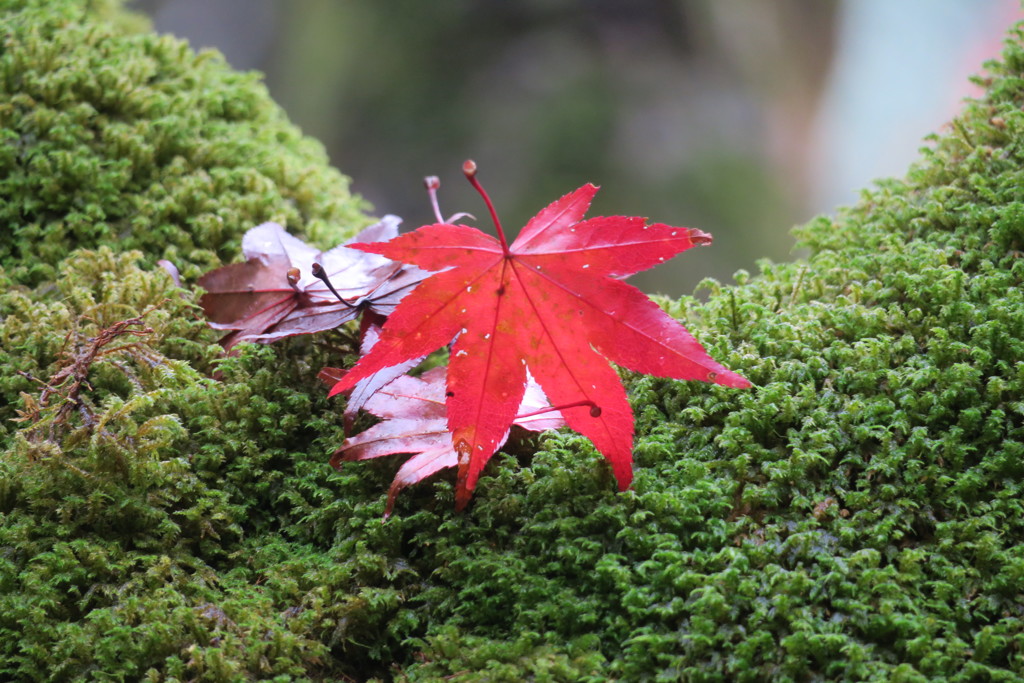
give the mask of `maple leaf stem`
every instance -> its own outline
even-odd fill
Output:
[[[594,401],[585,400],[559,406],[549,407],[521,415],[517,415],[515,419],[521,419],[530,417],[553,411],[560,411],[571,408],[589,406],[591,417],[600,417],[602,410]]]
[[[475,189],[482,197],[490,213],[500,239],[504,254],[509,257],[509,248],[506,237],[492,202],[488,195],[476,178],[477,170],[476,163],[472,160],[466,160],[463,165],[463,173]]]
[[[424,184],[429,196],[434,213],[438,223],[445,223],[439,207],[437,192],[440,186],[440,179],[436,176],[426,176],[424,179]]]
[[[358,308],[340,296],[340,295],[334,287],[322,265],[318,263],[314,262],[311,267],[311,271],[314,276],[322,281],[336,297],[340,301],[346,306],[351,309]]]

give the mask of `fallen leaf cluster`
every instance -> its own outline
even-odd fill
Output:
[[[333,385],[329,395],[349,392],[348,419],[361,407],[384,421],[347,440],[332,457],[332,464],[399,453],[415,454],[399,470],[388,494],[388,514],[399,490],[447,467],[457,467],[456,508],[464,508],[486,462],[505,443],[514,424],[537,432],[566,425],[589,438],[610,463],[621,490],[632,482],[633,415],[613,362],[635,372],[742,388],[750,382],[713,360],[687,330],[623,278],[657,265],[690,248],[712,242],[707,233],[626,216],[583,218],[598,188],[587,184],[547,206],[528,223],[510,246],[490,200],[477,181],[475,165],[468,161],[463,172],[483,197],[497,228],[498,239],[469,226],[442,219],[436,208],[436,180],[427,179],[439,221],[399,236],[398,219],[389,216],[343,245],[321,253],[269,222],[251,229],[242,242],[247,262],[217,269],[199,280],[208,293],[200,300],[214,327],[230,331],[223,343],[229,348],[242,341],[272,342],[285,337],[333,329],[362,315],[361,358],[349,372],[326,367],[320,377]],[[428,354],[450,345],[449,367],[429,371],[418,378],[405,374]]]

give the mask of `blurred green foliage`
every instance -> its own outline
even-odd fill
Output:
[[[446,214],[466,210],[478,216],[481,230],[493,231],[482,205],[457,172],[464,158],[476,159],[507,230],[514,234],[532,215],[556,198],[590,181],[601,187],[592,215],[642,215],[658,222],[699,228],[715,235],[716,247],[638,275],[630,281],[647,292],[689,293],[704,276],[725,277],[761,257],[790,258],[794,243],[785,231],[807,216],[807,178],[796,169],[806,153],[814,103],[827,70],[834,3],[771,1],[737,6],[705,0],[633,0],[628,3],[551,0],[513,3],[469,2],[440,5],[404,0],[385,3],[304,0],[265,8],[273,34],[261,61],[271,93],[304,129],[324,142],[333,160],[380,211],[404,216],[410,229],[432,220],[419,178],[431,174],[442,178],[441,202]],[[178,7],[176,30],[199,29],[203,16],[191,2],[137,0],[158,13]],[[235,30],[221,37],[229,46],[239,35]]]
[[[314,377],[320,366],[340,361],[330,339],[290,341],[221,359],[189,289],[180,289],[152,262],[173,255],[189,274],[237,255],[237,237],[255,222],[274,217],[327,242],[367,219],[315,148],[290,128],[257,83],[168,39],[146,35],[106,3],[9,1],[4,4],[3,119],[4,209],[9,229],[0,239],[0,678],[15,680],[467,680],[1013,680],[1024,677],[1024,257],[1024,35],[1017,29],[977,100],[907,176],[865,192],[859,205],[797,230],[812,257],[793,265],[762,262],[756,278],[740,272],[736,286],[703,283],[709,301],[661,299],[721,361],[757,383],[750,391],[628,375],[637,421],[635,486],[619,495],[608,467],[585,439],[565,432],[544,439],[534,455],[494,457],[466,514],[454,514],[451,476],[404,491],[394,519],[381,523],[385,493],[397,463],[352,463],[335,473],[326,457],[344,438],[340,415]],[[102,347],[76,393],[64,382],[42,404],[40,383],[68,368],[110,327],[137,316],[144,323]],[[125,150],[154,149],[176,139],[174,154],[137,157]],[[105,74],[126,80],[115,89],[86,85]],[[108,125],[122,131],[121,147],[105,142]],[[243,107],[227,121],[224,106]]]

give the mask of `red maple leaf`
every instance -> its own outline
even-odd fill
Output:
[[[464,507],[486,462],[498,448],[522,401],[528,368],[554,406],[560,407],[569,426],[590,439],[610,463],[621,490],[632,482],[633,417],[626,394],[611,361],[636,372],[678,379],[706,381],[733,387],[749,387],[749,381],[712,360],[690,333],[638,290],[618,279],[654,266],[695,245],[709,244],[711,236],[698,230],[651,223],[636,217],[601,217],[581,220],[598,188],[588,184],[554,202],[531,219],[510,247],[491,202],[477,181],[475,164],[467,161],[463,171],[483,197],[496,225],[499,240],[469,226],[446,223],[428,225],[384,243],[349,246],[437,272],[418,285],[386,320],[379,342],[331,389],[331,395],[347,390],[376,371],[429,353],[455,339],[450,355],[446,396],[448,426],[458,459],[456,508]]]
[[[208,290],[199,300],[213,328],[233,331],[221,341],[228,348],[242,341],[272,342],[285,337],[329,330],[353,319],[366,309],[385,316],[392,311],[400,299],[426,276],[424,272],[366,252],[352,250],[343,244],[324,253],[289,234],[279,224],[268,222],[250,229],[243,238],[242,249],[247,261],[218,268],[201,277],[198,284]],[[390,239],[398,234],[398,217],[388,216],[356,235],[354,241],[377,241]],[[338,297],[323,278],[313,275],[317,267],[337,285]]]
[[[445,368],[439,367],[427,371],[419,378],[406,375],[396,379],[374,394],[365,402],[364,409],[385,420],[346,440],[331,458],[331,465],[338,469],[344,461],[363,460],[388,455],[406,453],[414,454],[398,471],[390,487],[384,517],[390,516],[397,495],[403,488],[423,480],[441,469],[456,466],[459,462],[447,426],[445,399]],[[512,425],[534,432],[557,429],[566,423],[551,407],[537,383],[531,379],[527,384],[523,399]],[[507,430],[502,443],[509,437]]]

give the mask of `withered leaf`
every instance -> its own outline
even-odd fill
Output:
[[[198,282],[207,291],[199,300],[213,328],[231,331],[222,341],[226,349],[242,341],[269,343],[289,336],[326,331],[354,319],[366,309],[385,316],[427,275],[417,268],[400,264],[381,256],[353,250],[344,245],[322,252],[291,235],[280,224],[269,222],[250,229],[243,238],[244,263],[228,265],[205,274]],[[397,236],[400,219],[386,215],[381,221],[365,229],[349,242],[387,240]],[[345,302],[339,300],[323,281],[312,274],[313,263],[321,266]]]
[[[343,461],[363,460],[388,455],[404,453],[414,454],[399,469],[389,489],[385,517],[391,514],[398,493],[407,486],[417,483],[444,468],[455,467],[459,464],[459,455],[454,448],[447,424],[446,393],[446,368],[438,367],[427,371],[419,378],[407,375],[395,379],[367,399],[364,405],[365,410],[383,419],[383,421],[346,440],[332,457],[331,464],[338,469]],[[535,432],[557,429],[566,424],[558,410],[553,411],[540,386],[529,376],[517,416],[511,425]],[[506,431],[499,445],[504,444],[510,433]]]

